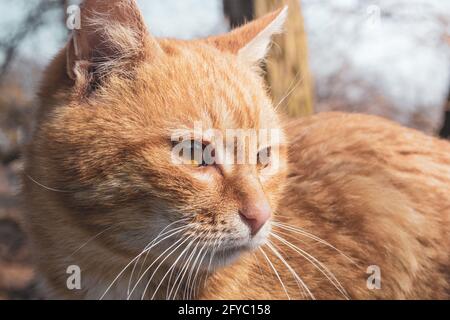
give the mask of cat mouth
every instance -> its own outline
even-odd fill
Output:
[[[211,267],[223,267],[231,264],[240,258],[243,254],[257,250],[257,249],[265,244],[261,241],[249,241],[251,242],[240,244],[230,244],[225,246],[221,248],[217,248],[214,252],[210,252],[209,256],[210,256]]]

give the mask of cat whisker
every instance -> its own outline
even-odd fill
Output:
[[[184,286],[183,299],[186,299],[187,291],[190,285],[190,282],[193,270],[196,262],[198,258],[200,253],[196,256],[198,245],[199,247],[200,242],[199,240],[194,248],[192,253],[192,257],[191,262],[188,267],[186,282],[185,281],[186,285]],[[193,258],[196,257],[195,259]]]
[[[160,281],[159,285],[158,285],[153,294],[151,298],[152,301],[155,297],[159,289],[163,283],[165,279],[170,272],[172,270],[175,268],[178,262],[182,257],[185,251],[188,250],[189,246],[187,246],[179,255],[168,270]],[[166,256],[167,257],[163,260],[162,260],[158,267],[155,270],[149,280],[142,297],[144,297],[148,286],[151,282],[151,281],[158,270],[164,262],[173,252]],[[202,234],[196,237],[189,245],[198,239]]]
[[[187,300],[188,299],[188,294],[191,284],[192,275],[195,269],[195,266],[199,257],[200,257],[201,252],[201,248],[198,254],[196,256],[195,254],[197,251],[198,243],[197,245],[194,249],[194,253],[193,257],[196,257],[192,262],[189,267],[188,275],[186,279],[186,284],[184,288],[183,297],[183,299]]]
[[[184,251],[187,252],[188,249],[189,251],[190,246],[197,241],[197,243],[193,249],[194,253],[196,251],[198,246],[200,243],[201,238],[204,236],[205,232],[203,232],[198,236],[196,237]],[[174,267],[176,264],[175,262]],[[176,280],[175,283],[176,285]],[[188,283],[189,285],[189,282]]]
[[[304,250],[301,249],[293,244],[282,237],[272,232],[271,235],[281,242],[286,245],[299,254],[309,262],[326,277],[341,294],[348,300],[351,300],[346,291],[341,284],[334,275],[323,263],[318,260],[313,256]]]
[[[198,289],[202,286],[203,277],[198,278],[198,275],[200,271],[201,267],[206,256],[207,256],[208,250],[206,249],[198,266],[194,279],[194,283],[193,290],[191,297],[197,297],[197,296],[199,293]],[[210,243],[207,245],[209,246],[212,244]],[[206,272],[208,271],[203,271]],[[196,284],[197,283],[199,284]]]
[[[182,281],[184,278],[185,271],[190,260],[193,254],[193,250],[189,253],[186,251],[191,247],[189,247],[184,250],[186,254],[183,260],[184,264],[178,272],[178,274],[174,281],[173,285],[170,289],[167,300],[171,300],[171,299],[175,300],[177,294]]]
[[[312,300],[315,300],[315,298],[311,291],[310,291],[308,287],[301,278],[289,264],[283,257],[275,247],[273,243],[269,241],[267,245],[287,268],[289,271],[293,276],[297,283],[297,284],[302,291],[303,296],[306,292]]]
[[[195,294],[196,288],[197,288],[196,284],[198,275],[203,262],[205,257],[208,252],[208,251],[207,247],[211,245],[211,243],[208,239],[208,241],[206,241],[200,251],[199,255],[201,255],[203,251],[203,253],[202,257],[197,266],[197,269],[194,275],[193,281],[192,282],[192,286],[190,286],[190,291],[188,297],[191,299]],[[212,231],[209,231],[206,237],[209,237],[211,232]],[[200,287],[200,282],[199,285]]]
[[[42,188],[49,191],[60,193],[70,193],[70,191],[61,190],[59,189],[53,188],[46,186],[43,184],[39,182],[32,177],[30,175],[26,174],[26,177],[32,182]]]
[[[278,272],[273,264],[267,255],[262,248],[259,248],[259,249],[267,261],[274,272],[280,283],[285,293],[288,298],[288,300],[291,300],[291,298],[286,287],[281,278]]]
[[[223,236],[221,236],[215,240],[213,244],[213,248],[211,252],[207,269],[204,275],[202,276],[201,281],[203,287],[205,287],[205,286],[207,282],[207,278],[211,271],[211,269],[212,261],[214,260],[217,250],[221,244],[223,239]]]
[[[356,266],[358,266],[358,265],[355,261],[340,250],[328,242],[321,238],[301,228],[282,223],[281,222],[273,221],[272,223],[275,227],[299,234],[316,241],[336,251],[346,259],[350,262]]]
[[[70,258],[71,258],[77,253],[89,244],[89,243],[98,238],[105,233],[110,230],[114,228],[114,226],[111,226],[109,227],[92,237],[87,241],[83,244],[71,254],[67,257]]]
[[[172,268],[167,284],[166,293],[166,300],[169,300],[169,292],[176,283],[176,282],[179,278],[179,275],[180,273],[178,269],[178,275],[174,281],[173,286],[171,286],[172,282],[173,275],[176,269],[177,268]],[[187,248],[189,247],[186,247],[180,255],[180,256],[184,256],[182,262],[181,260],[180,265],[186,261],[186,259],[185,252],[187,255]]]
[[[159,237],[163,236],[164,232],[172,226],[178,223],[184,222],[190,220],[190,218],[184,218],[175,221],[166,226],[144,249],[144,251],[149,247],[153,245],[159,238]],[[127,295],[129,295],[131,285],[135,270],[140,259],[140,256],[135,262],[131,273],[127,289]],[[139,279],[146,261],[149,253],[150,251],[148,250],[145,255],[144,260],[141,264],[141,267],[138,276]],[[175,230],[177,229],[176,227]]]
[[[171,284],[173,273],[175,270],[175,268],[173,268],[170,275],[166,291],[166,300],[169,300],[172,293],[174,289],[174,287],[179,279],[184,268],[179,269],[178,275],[174,281],[173,286],[171,286]],[[187,251],[190,247],[188,245],[181,254],[181,256],[185,254],[186,252],[186,254],[183,259],[183,260],[180,264],[181,266],[181,263],[185,263],[187,263],[186,262],[190,255]],[[183,268],[184,266],[184,264],[183,264]]]
[[[166,293],[166,300],[169,300],[174,288],[177,284],[177,281],[180,279],[182,272],[184,269],[182,268],[178,270],[178,274],[176,278],[175,278],[172,287],[171,284],[171,280],[173,272],[176,270],[175,265],[176,264],[173,264],[174,268],[170,268],[172,269],[168,283]],[[183,258],[183,259],[180,263],[180,265],[184,263],[186,263],[187,260],[190,256],[189,250],[192,245],[193,241],[191,241],[184,249],[180,254],[179,256]]]
[[[197,242],[197,246],[194,247],[191,252],[187,258],[185,263],[181,270],[179,275],[175,281],[174,288],[176,287],[175,291],[173,295],[173,299],[176,299],[179,290],[187,273],[190,269],[190,265],[192,260],[195,255],[196,250],[198,246]],[[171,296],[171,294],[169,294],[169,299]]]
[[[224,236],[223,235],[216,239],[216,240],[213,246],[213,249],[208,266],[208,272],[210,272],[212,262],[216,253],[218,248],[222,245]]]
[[[162,237],[169,233],[176,232],[174,231],[180,231],[180,232],[188,229],[188,226],[182,226],[173,229],[169,231],[165,232],[159,236],[156,237],[152,242],[145,247],[141,254],[136,258],[139,258],[135,261],[133,269],[134,269],[140,259],[145,252],[144,260],[141,264],[140,270],[138,275],[138,279],[142,274],[142,272],[149,254],[150,254],[151,249],[157,246],[168,238],[164,238],[158,239],[158,237]],[[129,287],[127,290],[127,296],[129,293]],[[133,274],[133,272],[130,277],[130,279],[132,278]],[[155,243],[156,240],[158,240],[157,242]]]
[[[302,82],[303,80],[303,76],[301,76],[297,81],[297,78],[300,74],[300,72],[298,72],[294,78],[292,82],[288,88],[286,94],[274,108],[275,111],[277,111],[282,104],[291,96]],[[297,82],[295,83],[296,80]]]
[[[168,233],[173,232],[167,236],[159,241],[151,247],[147,249],[145,249],[127,264],[119,273],[112,282],[107,288],[103,295],[100,298],[101,301],[112,287],[129,267],[133,263],[141,256],[149,250],[151,249],[163,241],[168,239],[171,237],[184,231],[189,227],[187,226],[183,227],[185,228],[175,231],[171,231]]]
[[[158,266],[147,283],[141,296],[142,301],[148,288],[154,275],[156,274],[156,272],[165,260],[175,252],[187,241],[193,236],[191,235],[190,235],[186,237],[182,237],[173,244],[157,257],[147,269],[146,269],[138,280],[127,299],[130,299],[131,296],[133,292],[134,292],[138,285],[145,275],[159,259],[165,256],[163,260]],[[169,254],[166,253],[170,250],[171,250]],[[176,247],[173,249],[171,248]]]

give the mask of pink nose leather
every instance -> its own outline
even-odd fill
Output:
[[[240,210],[240,215],[243,220],[249,227],[253,236],[257,234],[269,219],[270,219],[272,212],[271,208],[267,200],[261,200],[255,201],[249,204],[244,208]]]

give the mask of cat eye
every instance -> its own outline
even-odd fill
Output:
[[[257,164],[258,168],[262,169],[266,168],[270,165],[272,153],[272,149],[270,146],[259,151],[257,155]]]
[[[186,164],[191,165],[195,167],[204,167],[208,166],[212,164],[208,156],[208,152],[204,152],[208,145],[209,144],[195,140],[187,140],[179,143],[175,143],[176,147],[182,151],[179,155],[183,160],[183,163]]]

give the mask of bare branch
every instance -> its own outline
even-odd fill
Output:
[[[31,10],[21,24],[20,28],[9,38],[0,42],[0,50],[4,52],[4,58],[0,66],[0,83],[4,79],[22,41],[29,35],[37,31],[41,26],[45,24],[44,17],[45,13],[58,8],[65,9],[67,0],[60,0],[56,1],[48,0],[42,0]]]

